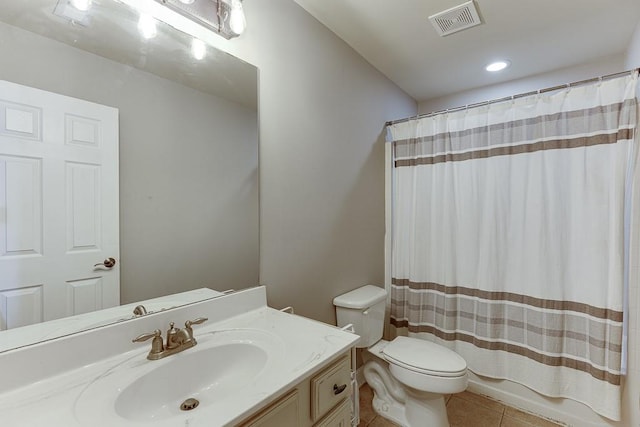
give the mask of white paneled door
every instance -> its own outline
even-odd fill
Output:
[[[119,305],[119,285],[118,110],[113,108],[0,80],[0,330],[8,329]],[[114,259],[116,264],[97,265],[110,258]]]

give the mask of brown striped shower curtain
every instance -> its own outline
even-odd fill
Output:
[[[470,369],[477,374],[514,381],[548,396],[570,398],[586,404],[602,415],[615,420],[620,419],[620,383],[625,370],[625,316],[631,183],[636,156],[637,72],[629,76],[390,125],[387,130],[394,154],[393,180],[391,322],[398,332],[433,340],[452,348],[466,359]]]

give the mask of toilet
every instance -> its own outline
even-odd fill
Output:
[[[467,388],[467,365],[465,360],[455,352],[435,343],[415,338],[399,337],[390,342],[382,340],[385,315],[386,291],[378,286],[367,285],[334,298],[333,302],[336,308],[337,324],[340,328],[352,323],[356,333],[361,337],[356,347],[368,349],[369,356],[365,356],[364,377],[374,392],[373,407],[378,414],[405,427],[449,427],[445,405],[445,394],[459,393]]]

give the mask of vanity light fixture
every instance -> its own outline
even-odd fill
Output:
[[[91,0],[70,0],[70,4],[75,8],[80,11],[85,12],[89,10],[91,6]]]
[[[157,30],[156,21],[151,15],[145,13],[141,13],[138,23],[138,29],[141,35],[146,39],[150,39],[154,38],[157,34]]]
[[[204,42],[196,38],[193,38],[191,48],[191,52],[193,56],[196,60],[203,60],[206,55],[206,46]]]
[[[140,14],[145,13],[150,15],[158,21],[163,22],[176,29],[201,40],[208,44],[216,44],[210,37],[216,34],[228,39],[238,37],[246,28],[246,19],[244,13],[242,0],[194,0],[190,3],[185,3],[192,0],[117,0],[137,10]]]
[[[501,60],[501,61],[492,62],[485,67],[485,70],[489,72],[496,72],[501,71],[505,69],[511,65],[510,61],[505,60]]]

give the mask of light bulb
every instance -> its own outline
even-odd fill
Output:
[[[239,0],[231,0],[231,8],[229,20],[229,27],[233,33],[239,35],[243,33],[246,27],[246,21],[241,1]]]
[[[193,4],[195,0],[178,0],[182,3],[187,5],[192,4]]]
[[[91,5],[91,0],[70,0],[71,5],[78,10],[84,12],[88,11]]]
[[[156,20],[151,15],[147,14],[141,14],[139,20],[138,25],[138,29],[140,33],[145,39],[149,39],[154,38],[157,34]]]
[[[196,38],[195,37],[192,41],[191,50],[193,57],[197,60],[203,60],[206,54],[206,46],[204,42]]]

